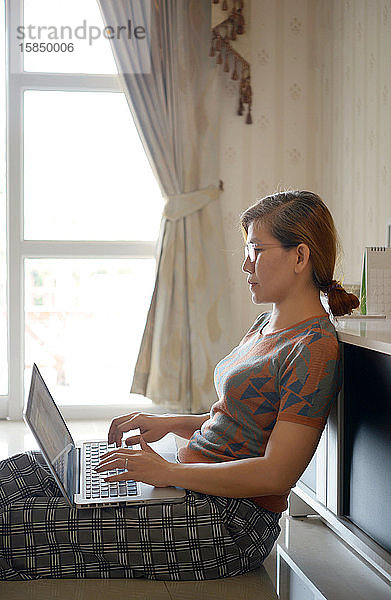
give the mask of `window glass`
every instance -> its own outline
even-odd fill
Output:
[[[57,403],[64,404],[90,405],[129,402],[129,391],[154,284],[155,259],[25,259],[25,379],[27,391],[30,382],[32,365],[36,362]]]
[[[24,189],[25,239],[60,240],[152,240],[157,239],[163,203],[160,190],[152,171],[131,116],[124,93],[90,92],[28,91],[24,93]]]
[[[109,40],[102,34],[104,27],[97,0],[24,0],[24,22],[17,36],[19,48],[23,45],[24,71],[99,74],[118,74],[111,48]],[[45,51],[27,51],[26,43],[45,44]],[[73,51],[67,44],[73,44]]]
[[[7,279],[6,246],[6,105],[5,82],[5,24],[4,3],[2,0],[0,3],[0,395],[6,395],[8,392],[8,372],[7,349]]]

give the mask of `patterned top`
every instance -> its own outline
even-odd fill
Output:
[[[246,458],[264,456],[268,440],[277,421],[282,420],[311,426],[323,430],[333,402],[341,386],[341,373],[338,342],[334,326],[327,315],[316,316],[296,324],[289,328],[262,335],[261,330],[269,323],[271,312],[261,314],[237,347],[215,367],[215,386],[219,399],[212,406],[209,419],[192,436],[187,445],[179,450],[179,461],[184,462],[218,462]],[[283,512],[287,507],[288,493],[281,496],[263,496],[252,499],[258,504],[274,512]]]

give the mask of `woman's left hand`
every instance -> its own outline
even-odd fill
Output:
[[[123,448],[118,448],[103,455],[99,464],[95,470],[99,473],[116,469],[125,469],[125,472],[116,475],[112,475],[105,478],[105,482],[112,482],[132,479],[158,487],[164,487],[173,485],[170,476],[175,465],[167,461],[158,454],[141,438],[140,440],[141,450],[134,450]]]

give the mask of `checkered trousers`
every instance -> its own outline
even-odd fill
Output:
[[[256,505],[248,499],[235,499],[211,496],[189,491],[181,503],[164,503],[84,509],[70,508],[62,496],[40,453],[32,452],[17,455],[0,462],[0,579],[17,580],[44,578],[144,578],[160,580],[198,580],[219,578],[241,574],[260,566],[271,550],[280,530],[278,522],[281,514],[271,512]]]

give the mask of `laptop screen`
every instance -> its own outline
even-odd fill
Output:
[[[62,416],[53,399],[36,365],[34,363],[28,401],[24,415],[26,421],[33,433],[45,458],[47,463],[61,488],[72,502],[75,489],[75,444]]]

